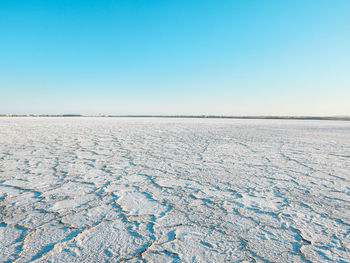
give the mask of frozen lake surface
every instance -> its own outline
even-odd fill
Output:
[[[350,262],[350,122],[332,121],[183,119],[92,118],[0,118],[0,262],[7,262],[240,262]]]

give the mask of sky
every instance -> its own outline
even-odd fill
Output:
[[[350,116],[350,0],[295,0],[291,1],[253,0],[93,0],[0,0],[0,114],[75,114],[95,115],[99,114],[220,115]]]

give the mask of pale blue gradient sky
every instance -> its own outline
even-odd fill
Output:
[[[24,113],[53,114],[70,113],[93,114],[193,114],[236,115],[350,115],[350,0],[298,0],[294,1],[228,0],[143,0],[115,1],[28,0],[24,1],[4,0],[0,2],[0,113]]]

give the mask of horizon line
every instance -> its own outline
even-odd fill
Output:
[[[0,117],[99,117],[104,118],[102,117],[119,118],[151,118],[199,118],[222,119],[280,119],[303,120],[339,120],[350,121],[350,116],[310,116],[306,115],[302,116],[286,115],[181,115],[183,114],[175,115],[169,115],[145,114],[147,115],[139,114],[129,114],[131,115],[126,114],[122,115],[106,114],[91,115],[75,114],[0,114]]]

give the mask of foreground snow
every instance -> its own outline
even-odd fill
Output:
[[[78,118],[0,118],[0,261],[32,262],[118,262],[125,261],[170,262],[350,262],[350,122],[323,121],[167,119]]]

